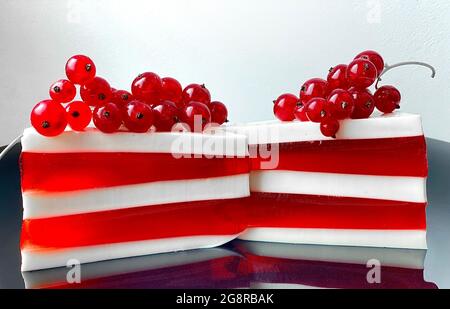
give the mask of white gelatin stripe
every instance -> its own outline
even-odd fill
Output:
[[[103,188],[66,192],[49,193],[34,191],[23,192],[24,219],[42,218],[101,211],[112,210],[142,206],[159,205],[164,204],[195,201],[240,198],[249,196],[249,178],[248,174],[219,177],[187,180],[156,182],[108,188]]]
[[[418,136],[423,135],[421,120],[419,115],[400,113],[395,113],[388,115],[381,115],[372,117],[368,119],[359,119],[357,120],[349,119],[341,121],[340,129],[337,135],[337,139],[368,139],[391,138]],[[231,125],[226,127],[226,130],[247,136],[249,144],[257,144],[280,143],[310,141],[332,140],[334,139],[323,136],[320,131],[320,124],[311,122],[301,122],[297,121],[289,122],[282,122],[275,120],[274,121],[256,122],[243,125]]]
[[[185,250],[217,247],[234,239],[238,235],[211,235],[207,236],[199,236],[181,237],[120,243],[91,246],[64,249],[39,251],[39,250],[21,250],[22,260],[21,271],[28,271],[58,267],[63,267],[67,266],[68,261],[74,259],[82,263],[86,263],[137,256]]]
[[[22,142],[22,152],[51,153],[101,152],[137,152],[187,154],[198,154],[214,156],[244,157],[247,153],[247,140],[245,136],[231,133],[220,130],[216,130],[214,134],[209,134],[189,133],[183,132],[179,133],[173,132],[149,133],[118,132],[113,134],[105,134],[91,127],[87,131],[79,132],[68,130],[58,136],[49,138],[39,134],[32,128],[27,128],[24,132],[21,142]]]
[[[119,275],[158,269],[162,269],[189,264],[219,259],[224,257],[239,256],[237,253],[223,248],[209,248],[211,249],[191,250],[180,252],[175,252],[134,257],[110,260],[93,263],[87,263],[82,266],[82,281]],[[40,271],[28,271],[22,273],[26,288],[33,288],[50,287],[57,284],[66,283],[66,277],[68,269],[64,266],[59,268],[47,269]]]
[[[357,264],[361,264],[365,265],[370,259],[376,259],[380,261],[383,266],[398,267],[412,269],[423,269],[426,250],[410,249],[367,247],[334,246],[326,245],[310,245],[275,243],[252,241],[241,244],[254,255],[285,259],[329,262],[334,263]]]
[[[239,236],[240,239],[254,241],[274,242],[298,244],[313,244],[324,245],[347,246],[377,247],[394,248],[421,249],[426,249],[426,230],[365,230],[343,229],[311,229],[289,228],[249,228],[244,233]]]
[[[357,175],[347,174],[306,172],[275,170],[269,171],[252,171],[250,175],[250,188],[252,192],[261,192],[318,195],[348,197],[390,200],[422,203],[426,201],[426,178],[418,177],[388,176]]]

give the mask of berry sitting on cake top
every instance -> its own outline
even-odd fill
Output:
[[[320,123],[320,130],[324,136],[336,138],[340,125],[339,121],[346,119],[365,119],[371,116],[375,108],[385,114],[390,113],[400,108],[401,94],[394,86],[383,86],[378,89],[378,83],[384,73],[396,67],[410,64],[425,66],[432,70],[432,78],[436,75],[433,67],[425,63],[417,62],[405,62],[390,66],[386,65],[381,55],[374,51],[368,50],[357,55],[350,64],[340,64],[330,69],[326,80],[319,78],[314,78],[306,81],[301,87],[299,97],[292,94],[284,94],[274,101],[273,111],[275,116],[282,121],[308,121]],[[375,84],[376,91],[373,95],[369,88]]]
[[[217,101],[211,102],[211,94],[204,84],[190,84],[183,89],[180,83],[175,79],[170,77],[160,78],[156,73],[146,72],[138,75],[133,81],[131,87],[131,91],[113,89],[107,80],[96,75],[97,71],[95,64],[89,57],[82,55],[75,55],[68,60],[65,68],[67,79],[61,79],[51,85],[49,91],[50,99],[39,102],[33,109],[31,113],[31,123],[38,133],[50,137],[56,136],[62,133],[68,125],[75,131],[83,131],[92,121],[96,128],[105,133],[110,133],[127,130],[131,132],[142,133],[148,132],[153,127],[156,132],[169,132],[177,123],[182,122],[181,128],[189,131],[201,132],[208,125],[220,125],[227,122],[228,112],[226,106],[222,103]],[[82,101],[74,101],[77,90],[75,85],[79,85],[79,93]]]

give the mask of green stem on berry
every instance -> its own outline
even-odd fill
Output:
[[[384,69],[382,73],[379,76],[375,85],[375,88],[378,89],[378,83],[383,80],[381,78],[384,74],[393,69],[401,66],[414,65],[423,66],[429,68],[432,72],[432,73],[431,77],[434,78],[436,74],[436,69],[431,65],[427,63],[414,61],[409,61],[407,62],[402,62],[392,65],[390,65],[386,64]]]

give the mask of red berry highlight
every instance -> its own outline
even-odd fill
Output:
[[[371,50],[367,50],[367,51],[362,52],[355,57],[355,59],[359,59],[360,58],[368,60],[374,64],[377,70],[378,74],[377,76],[378,76],[383,72],[385,64],[383,58],[380,54],[375,51]]]
[[[355,106],[351,116],[352,119],[362,119],[369,118],[372,114],[375,108],[375,102],[373,96],[369,90],[363,89],[352,88],[348,90],[352,94],[355,104]]]
[[[312,99],[317,97],[320,98],[326,98],[327,95],[329,91],[328,90],[328,85],[327,81],[324,80],[319,78],[314,78],[305,82],[302,86],[300,92],[300,97],[301,103],[305,105]]]
[[[347,70],[347,78],[351,86],[359,88],[367,88],[371,86],[376,80],[378,76],[378,72],[374,64],[368,60],[359,58],[349,63]]]
[[[330,94],[328,98],[327,103],[331,108],[333,117],[339,120],[345,119],[350,117],[354,109],[354,100],[352,94],[346,90],[340,89],[334,89]]]
[[[125,127],[132,132],[141,133],[147,132],[153,124],[154,121],[152,108],[146,104],[140,101],[134,100],[126,105],[124,119],[123,119]]]
[[[221,125],[226,122],[227,122],[228,115],[228,111],[225,105],[221,102],[217,101],[212,101],[209,106],[211,114],[211,122]]]
[[[62,133],[65,129],[67,125],[67,119],[65,110],[60,103],[50,100],[43,100],[36,105],[33,109],[30,116],[31,123],[35,130],[42,135],[49,137],[57,136]]]
[[[75,101],[70,103],[66,106],[67,120],[69,125],[73,130],[78,131],[83,131],[89,124],[92,118],[92,113],[90,107],[85,103],[81,101]]]
[[[112,133],[118,130],[122,123],[122,112],[116,104],[109,102],[104,105],[96,107],[93,112],[93,121],[95,126],[101,131],[105,133]]]
[[[98,76],[81,86],[80,91],[80,96],[84,102],[91,106],[100,106],[110,102],[112,96],[112,92],[110,84],[103,78]]]
[[[211,114],[208,106],[203,103],[194,101],[189,103],[185,107],[180,110],[180,119],[183,123],[187,124],[192,132],[202,132],[205,126],[211,122]]]
[[[131,91],[135,99],[150,105],[159,104],[162,90],[162,81],[160,77],[155,73],[150,72],[146,72],[137,76],[132,82]]]
[[[313,98],[307,103],[306,108],[306,112],[308,119],[312,121],[313,122],[319,123],[323,121],[323,120],[332,117],[331,112],[326,100],[322,98]]]
[[[283,94],[277,98],[278,99],[274,101],[274,105],[273,110],[274,114],[279,120],[284,121],[291,121],[295,119],[294,112],[294,111],[296,107],[299,102],[299,98],[296,96],[292,94]]]
[[[49,90],[49,94],[53,101],[61,103],[67,103],[73,100],[76,94],[76,88],[74,84],[70,81],[65,79],[62,79],[57,81],[51,85]]]
[[[173,127],[179,120],[179,113],[178,109],[174,103],[170,101],[164,101],[159,104],[153,107],[154,123],[157,131],[162,132],[167,132],[171,131]]]
[[[375,105],[378,110],[384,113],[392,113],[396,109],[400,109],[401,93],[395,87],[391,86],[382,86],[376,91],[374,95]]]
[[[77,55],[70,57],[66,64],[65,70],[68,78],[72,83],[82,85],[91,80],[96,76],[96,67],[93,61],[89,57],[82,55]]]
[[[209,105],[211,101],[211,96],[209,91],[203,83],[202,85],[196,84],[190,84],[184,88],[182,95],[182,100],[185,105],[190,103],[191,102],[199,102],[209,106]]]
[[[163,101],[169,101],[173,102],[178,105],[181,105],[182,97],[183,90],[181,85],[176,79],[169,77],[165,77],[163,78],[162,79],[162,88],[161,95],[160,99]]]
[[[331,68],[327,77],[328,86],[328,90],[331,91],[337,89],[342,89],[347,90],[349,87],[349,83],[346,76],[347,66],[348,65],[343,64],[339,64],[332,68]]]
[[[321,132],[324,136],[329,137],[336,138],[336,134],[338,133],[340,125],[338,121],[334,118],[330,118],[323,120],[320,124],[320,128]]]

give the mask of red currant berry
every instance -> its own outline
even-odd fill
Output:
[[[355,58],[355,59],[359,59],[360,58],[368,60],[374,64],[377,70],[378,74],[377,76],[378,76],[383,72],[384,68],[384,61],[381,55],[375,51],[369,50],[368,50],[358,54]]]
[[[188,104],[183,108],[181,109],[180,114],[180,119],[183,123],[187,124],[192,132],[202,132],[205,126],[211,122],[211,114],[208,106],[203,103],[193,101]]]
[[[211,98],[209,90],[208,90],[203,83],[202,85],[196,84],[190,84],[184,88],[182,95],[182,100],[185,105],[188,104],[193,101],[202,103],[208,106],[209,106],[210,102],[211,102]]]
[[[212,101],[209,106],[211,114],[211,121],[214,123],[221,125],[226,122],[227,122],[228,115],[228,111],[225,105],[221,102],[217,101]]]
[[[351,115],[351,119],[364,119],[369,118],[372,114],[375,108],[375,102],[372,94],[368,89],[364,89],[350,88],[349,91],[352,95],[355,103],[355,107]]]
[[[183,90],[181,85],[176,79],[169,77],[164,77],[166,78],[162,78],[162,85],[161,100],[165,100],[173,102],[177,104],[181,103]]]
[[[68,60],[65,68],[68,79],[73,83],[82,85],[91,80],[96,76],[96,67],[93,61],[89,57],[82,55],[75,55]]]
[[[328,98],[327,103],[330,107],[332,111],[333,117],[339,120],[345,119],[350,117],[353,111],[354,107],[354,100],[352,94],[346,90],[340,89],[334,89],[330,94]]]
[[[178,109],[174,103],[170,101],[164,101],[159,104],[153,107],[154,120],[154,124],[157,130],[161,132],[167,132],[171,131],[173,127],[179,120],[179,115]]]
[[[305,122],[309,121],[306,111],[307,111],[306,107],[307,106],[300,102],[298,102],[294,110],[294,115],[296,119],[300,121]]]
[[[81,101],[75,101],[70,103],[66,106],[66,110],[68,123],[71,128],[76,131],[83,131],[89,124],[92,118],[92,112],[89,106],[85,103]]]
[[[115,103],[119,108],[125,108],[127,104],[133,100],[133,98],[132,94],[125,90],[112,90],[112,95],[111,102]]]
[[[112,95],[112,91],[110,85],[106,80],[98,76],[81,86],[80,91],[80,96],[84,102],[91,106],[100,106],[111,101]]]
[[[43,100],[36,105],[33,109],[31,113],[30,119],[32,125],[38,133],[45,136],[50,137],[56,136],[62,133],[65,129],[67,125],[67,119],[65,110],[60,103],[50,100]]]
[[[367,88],[371,86],[376,80],[378,76],[377,70],[374,64],[368,60],[360,58],[353,61],[348,65],[347,72],[347,78],[351,86],[359,88]]]
[[[105,133],[112,133],[118,130],[122,123],[122,114],[123,114],[117,105],[111,102],[104,105],[96,107],[93,112],[93,121],[95,126],[101,131]]]
[[[324,80],[319,78],[315,78],[307,81],[302,85],[300,92],[300,97],[301,103],[305,105],[312,99],[317,97],[320,98],[326,98],[326,97],[328,93],[328,85],[327,81]]]
[[[51,98],[56,102],[63,103],[67,103],[73,100],[76,94],[76,90],[75,86],[71,81],[63,79],[57,81],[50,86],[49,93]]]
[[[325,119],[331,117],[331,111],[328,105],[326,100],[322,98],[313,98],[307,103],[306,108],[306,112],[308,119],[312,121],[313,122],[317,122],[317,123],[321,122]]]
[[[339,129],[340,126],[339,121],[333,118],[329,118],[324,120],[320,123],[320,129],[323,135],[327,137],[337,138],[336,137],[336,135]]]
[[[134,98],[140,101],[150,105],[159,104],[160,100],[162,88],[162,81],[160,77],[156,74],[151,72],[147,72],[141,74],[136,77],[132,83],[131,90]]]
[[[279,120],[284,121],[291,121],[295,119],[294,112],[294,111],[296,107],[299,102],[299,98],[296,96],[292,94],[284,94],[280,96],[274,101],[274,105],[273,110],[274,114]]]
[[[347,67],[348,66],[344,64],[340,64],[330,69],[327,79],[328,85],[328,90],[331,91],[335,89],[342,89],[346,90],[349,88],[349,84],[346,75]]]
[[[374,95],[375,105],[378,110],[384,113],[392,113],[395,109],[399,109],[400,107],[401,95],[399,91],[395,87],[391,86],[382,86],[376,91]]]
[[[154,121],[153,112],[150,106],[142,102],[134,100],[126,105],[124,120],[124,124],[131,132],[142,133],[147,132],[153,124]]]

